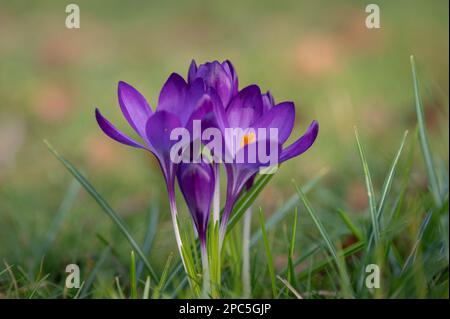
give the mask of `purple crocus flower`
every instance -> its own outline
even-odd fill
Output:
[[[278,137],[277,146],[280,150],[278,160],[279,164],[306,151],[314,142],[318,132],[318,123],[313,121],[305,134],[296,141],[284,149],[282,147],[292,132],[295,118],[295,108],[293,102],[284,102],[276,105],[273,97],[269,91],[263,95],[257,85],[251,85],[239,91],[237,75],[230,61],[221,62],[216,61],[208,62],[197,67],[196,62],[192,61],[188,74],[189,83],[201,77],[213,97],[215,93],[220,97],[220,101],[215,101],[214,104],[222,104],[214,109],[214,125],[220,128],[225,137],[225,128],[240,128],[244,130],[263,128],[269,129],[274,128],[278,129]],[[221,223],[222,237],[225,230],[234,203],[244,186],[248,189],[252,186],[255,177],[259,170],[265,164],[258,163],[225,163],[227,175],[227,198]],[[248,153],[248,144],[257,143],[257,148],[260,143],[272,144],[268,138],[260,139],[256,134],[250,133],[243,136],[244,148],[238,152]],[[222,159],[229,155],[230,147],[224,139],[225,148],[222,155]]]
[[[215,176],[213,168],[211,164],[201,163],[180,163],[177,174],[177,178],[180,189],[183,195],[192,218],[202,246],[206,246],[206,235],[210,214],[210,209],[215,187]]]
[[[166,183],[176,238],[182,259],[181,239],[178,228],[174,185],[176,176],[203,246],[205,246],[210,207],[213,198],[214,221],[219,221],[219,183],[218,164],[193,163],[189,164],[175,164],[171,158],[171,148],[177,141],[169,139],[173,129],[185,128],[192,133],[194,120],[202,120],[202,129],[216,127],[221,130],[224,144],[220,154],[214,154],[215,158],[224,159],[227,176],[227,193],[225,206],[220,225],[221,240],[224,237],[227,223],[236,200],[245,186],[249,188],[260,169],[269,165],[261,161],[228,162],[227,157],[231,154],[235,156],[243,154],[247,160],[251,146],[275,146],[279,152],[275,164],[279,164],[303,153],[314,143],[318,133],[318,123],[313,121],[305,134],[287,147],[282,146],[292,133],[295,117],[295,108],[293,102],[284,102],[276,104],[270,92],[263,94],[257,85],[251,85],[239,91],[237,74],[229,61],[220,62],[216,61],[206,63],[199,66],[193,60],[189,68],[187,83],[180,75],[173,73],[166,82],[161,91],[155,112],[153,112],[145,98],[134,88],[124,82],[119,82],[118,91],[119,104],[126,119],[143,141],[139,142],[118,131],[96,108],[96,118],[99,125],[106,135],[123,144],[144,149],[155,155],[161,167]],[[226,137],[227,128],[239,128],[244,132],[236,153],[231,151],[232,147]],[[260,135],[258,128],[278,130],[278,138],[274,141],[269,134]],[[192,146],[193,142],[191,139],[187,145]]]
[[[192,83],[198,79],[202,79],[206,87],[206,89],[212,100],[212,104],[211,108],[203,113],[202,124],[202,129],[204,130],[210,127],[223,127],[225,124],[217,121],[225,118],[225,109],[234,96],[238,93],[238,78],[233,65],[230,61],[226,60],[222,62],[217,61],[207,62],[198,66],[194,60],[192,60],[187,74],[188,83]],[[214,163],[213,165],[216,182],[213,205],[213,218],[214,222],[219,222],[220,206],[220,184],[219,163]],[[222,156],[219,154],[215,154],[215,158]]]
[[[118,98],[120,107],[124,116],[130,125],[144,142],[142,143],[134,140],[117,129],[96,109],[96,119],[103,132],[111,138],[123,144],[149,151],[157,158],[165,178],[177,243],[181,255],[181,240],[176,219],[177,213],[174,184],[177,166],[170,159],[170,149],[176,141],[170,139],[171,132],[174,128],[189,127],[192,120],[205,113],[204,109],[211,109],[211,101],[205,90],[205,86],[201,78],[188,83],[179,75],[174,73],[169,76],[161,91],[155,113],[142,94],[130,85],[124,82],[119,82],[118,89]]]
[[[277,163],[279,164],[303,153],[312,146],[317,136],[319,127],[316,121],[312,122],[304,135],[287,147],[282,147],[291,134],[294,125],[295,115],[295,107],[293,102],[283,102],[275,105],[274,99],[270,93],[262,94],[257,85],[250,85],[240,91],[230,102],[225,111],[225,118],[221,119],[218,123],[225,123],[222,129],[229,128],[239,128],[246,132],[243,137],[241,144],[241,148],[236,154],[242,152],[248,154],[250,144],[255,143],[257,149],[264,143],[267,145],[271,143],[276,143],[280,151],[278,155]],[[240,193],[245,185],[250,186],[255,176],[261,168],[268,165],[257,160],[253,163],[249,162],[240,163],[236,162],[230,163],[225,163],[227,175],[227,197],[221,223],[221,237],[223,239],[228,221],[234,204]],[[277,129],[278,133],[278,140],[272,142],[268,133],[264,136],[258,136],[258,128],[265,128],[267,132],[271,128]]]
[[[274,98],[273,97],[269,91],[268,91],[264,94],[262,94],[262,106],[263,104],[262,113],[264,114],[272,108],[275,104]],[[254,181],[256,177],[256,174],[253,175],[253,176],[249,178],[245,184],[245,189],[248,190],[253,186]]]
[[[207,62],[197,67],[195,60],[192,60],[188,73],[188,83],[193,83],[196,79],[201,78],[207,87],[214,90],[220,98],[222,105],[226,107],[234,96],[238,93],[238,80],[237,75],[231,62],[227,60],[221,63],[217,61]]]

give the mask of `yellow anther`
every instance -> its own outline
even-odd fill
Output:
[[[256,138],[256,136],[254,132],[250,132],[250,133],[244,135],[241,141],[240,146],[243,147],[251,143],[255,142]]]

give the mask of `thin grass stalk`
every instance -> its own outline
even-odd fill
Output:
[[[243,296],[245,298],[249,298],[251,294],[251,287],[250,264],[250,239],[251,229],[252,211],[252,207],[249,207],[246,212],[244,216],[243,230],[242,251],[242,274]]]

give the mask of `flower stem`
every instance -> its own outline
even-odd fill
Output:
[[[213,223],[219,222],[220,214],[220,173],[219,166],[218,164],[214,164],[215,183],[215,187],[213,197]]]
[[[249,298],[251,294],[250,266],[250,239],[251,227],[252,211],[252,207],[250,206],[245,213],[244,217],[242,249],[243,255],[242,273],[243,293],[244,298]]]
[[[219,251],[221,251],[221,250],[226,233],[228,221],[230,215],[233,207],[234,201],[234,199],[230,199],[230,196],[226,201],[222,216],[222,219],[220,224],[219,235]]]
[[[186,265],[183,254],[181,237],[179,227],[177,220],[177,214],[178,216],[174,190],[174,186],[173,184],[167,187],[169,198],[169,203],[170,207],[173,226],[177,245],[182,262],[186,273],[189,274]]]
[[[210,287],[210,275],[208,257],[207,247],[206,243],[206,239],[200,239],[201,243],[200,242],[201,250],[202,265],[203,275],[203,295],[204,299],[209,297]]]

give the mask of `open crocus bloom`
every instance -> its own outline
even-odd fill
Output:
[[[236,200],[245,187],[251,187],[255,176],[262,168],[279,164],[301,154],[311,147],[318,134],[318,123],[314,120],[303,135],[287,147],[283,146],[292,133],[295,117],[295,105],[291,102],[284,102],[276,104],[270,92],[263,94],[257,85],[250,85],[238,91],[238,77],[232,64],[228,61],[221,62],[215,61],[199,65],[192,61],[188,73],[187,82],[179,75],[175,73],[171,74],[161,90],[157,106],[154,112],[142,94],[125,82],[119,82],[118,91],[119,104],[123,115],[142,141],[137,141],[118,130],[96,109],[96,119],[103,132],[111,138],[126,145],[147,150],[156,156],[161,167],[166,183],[176,238],[182,259],[181,241],[177,221],[177,210],[175,200],[175,180],[176,176],[201,241],[205,245],[212,199],[213,197],[214,222],[219,222],[219,161],[223,160],[227,175],[227,190],[226,202],[220,222],[220,235],[223,240],[231,212]],[[171,149],[177,141],[170,138],[173,130],[183,128],[192,133],[194,120],[202,120],[202,130],[212,127],[219,129],[222,135],[222,149],[214,157],[214,164],[196,163],[177,164],[171,157]],[[277,150],[275,160],[268,163],[257,157],[250,160],[251,151],[260,148]],[[243,132],[238,143],[232,143],[227,137],[227,129],[239,129]],[[190,147],[194,144],[191,138],[185,145]],[[270,130],[276,131],[275,138],[270,134]],[[245,161],[236,161],[235,158],[241,158]],[[260,133],[261,128],[265,134]]]
[[[292,133],[295,117],[295,107],[293,102],[283,102],[275,105],[273,97],[270,93],[262,94],[258,86],[250,85],[242,90],[232,99],[225,112],[225,118],[219,121],[229,128],[240,128],[244,133],[241,142],[237,146],[241,148],[236,151],[230,151],[230,140],[225,139],[225,157],[230,152],[236,158],[243,154],[240,158],[247,158],[250,148],[257,149],[264,146],[266,150],[273,146],[279,150],[276,161],[276,165],[304,153],[314,142],[317,136],[319,127],[317,122],[313,121],[303,136],[287,147],[282,147]],[[225,161],[225,167],[227,174],[227,198],[221,222],[221,233],[222,239],[234,204],[245,185],[250,186],[259,170],[268,165],[255,157],[254,161],[249,161],[228,163]],[[267,132],[273,128],[278,133],[275,139]],[[260,135],[259,128],[265,129],[266,134]]]
[[[201,110],[211,108],[210,98],[205,93],[205,87],[201,78],[187,84],[180,75],[174,73],[168,78],[161,91],[155,113],[141,93],[125,82],[119,82],[118,89],[118,98],[120,107],[124,116],[130,125],[141,138],[143,142],[137,142],[116,128],[96,109],[96,119],[103,132],[111,138],[123,144],[144,149],[154,154],[160,164],[166,183],[177,243],[181,250],[181,241],[176,220],[177,212],[175,197],[174,183],[177,167],[170,159],[170,150],[175,142],[169,138],[173,128],[188,127],[192,121],[200,114],[205,113]]]

